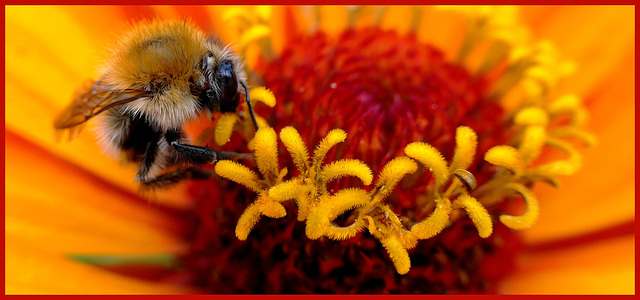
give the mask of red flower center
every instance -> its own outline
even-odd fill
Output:
[[[277,98],[278,104],[272,109],[257,107],[258,114],[265,117],[278,133],[284,126],[295,126],[311,150],[333,127],[347,131],[347,140],[329,153],[326,162],[341,158],[356,158],[366,163],[376,175],[388,160],[404,155],[403,148],[411,142],[424,141],[438,148],[449,161],[455,146],[455,129],[462,124],[471,127],[478,135],[478,151],[470,169],[480,184],[487,182],[493,171],[481,157],[489,148],[505,142],[505,134],[499,122],[503,110],[493,101],[485,97],[486,80],[471,75],[463,68],[447,62],[443,54],[431,46],[419,43],[414,36],[402,36],[377,29],[347,31],[335,39],[319,33],[292,41],[280,57],[260,64],[255,71]],[[191,253],[184,257],[186,280],[193,284],[210,288],[214,293],[427,293],[496,292],[496,282],[511,270],[514,250],[520,242],[498,221],[492,237],[481,239],[470,220],[458,221],[435,237],[421,242],[410,252],[412,267],[408,275],[398,275],[381,245],[366,232],[344,242],[323,239],[311,240],[304,235],[304,223],[295,221],[295,205],[286,206],[289,215],[281,219],[262,218],[246,241],[238,241],[234,234],[235,222],[256,195],[233,183],[220,179],[215,182],[194,182],[190,189],[196,202]],[[434,206],[428,206],[432,177],[423,171],[407,177],[387,201],[403,219],[407,227],[429,215]],[[290,162],[288,154],[281,145],[280,162]],[[295,170],[291,162],[289,172]]]

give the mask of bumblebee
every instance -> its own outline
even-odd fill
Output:
[[[203,33],[188,21],[169,21],[156,20],[140,22],[117,42],[98,79],[88,81],[75,92],[70,103],[53,122],[56,130],[69,130],[70,137],[74,137],[88,120],[96,116],[97,130],[101,144],[106,153],[121,157],[124,161],[140,164],[135,180],[145,187],[159,187],[172,184],[187,178],[206,178],[211,174],[207,171],[193,166],[216,162],[221,159],[238,159],[251,157],[251,155],[231,152],[221,152],[205,147],[191,145],[183,132],[183,125],[203,114],[210,115],[215,112],[235,112],[243,95],[247,103],[254,126],[258,128],[249,97],[243,62],[229,47]]]

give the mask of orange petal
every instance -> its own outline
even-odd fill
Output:
[[[47,251],[39,247],[41,243],[32,243],[24,241],[19,235],[6,234],[5,271],[5,294],[12,294],[185,294],[198,293],[195,289],[175,285],[154,283],[125,277],[94,267],[73,261],[59,254]]]
[[[448,59],[453,59],[463,40],[466,28],[466,20],[461,14],[451,11],[438,9],[431,7],[425,7],[416,31],[419,42],[428,43],[438,48],[446,55]]]
[[[622,223],[634,219],[635,205],[635,151],[635,114],[634,91],[635,85],[633,64],[625,63],[624,67],[617,68],[616,76],[612,76],[613,80],[603,83],[603,87],[594,86],[593,101],[589,108],[591,116],[588,129],[598,137],[598,145],[581,151],[583,155],[583,167],[574,175],[560,179],[561,187],[557,189],[542,185],[534,190],[540,201],[540,219],[531,229],[524,232],[529,243],[537,243],[555,239],[565,236],[577,235]],[[632,63],[634,57],[628,57]]]
[[[320,16],[320,29],[324,32],[330,36],[337,36],[344,30],[348,27],[348,16],[347,11],[344,6],[319,6]]]
[[[384,30],[395,30],[398,34],[403,35],[409,32],[413,24],[414,20],[417,16],[416,10],[420,8],[409,6],[396,6],[394,5],[387,8],[381,21],[380,27]]]
[[[82,169],[60,159],[9,131],[5,137],[7,158],[5,185],[6,233],[17,235],[32,242],[36,242],[47,250],[63,253],[129,253],[174,252],[183,250],[185,246],[178,236],[182,229],[176,216],[164,211],[141,198],[100,179]]]
[[[519,257],[519,269],[503,283],[501,292],[508,294],[635,294],[635,253],[634,249],[635,239],[633,235],[628,235],[623,237],[600,241],[592,244],[558,250],[524,254]]]
[[[558,6],[546,7],[524,6],[522,10],[523,19],[530,25],[534,36],[551,40],[560,49],[563,56],[573,60],[578,64],[578,70],[572,77],[567,88],[579,94],[583,94],[599,81],[608,77],[614,67],[625,61],[627,53],[634,52],[635,39],[634,22],[634,6]],[[630,62],[626,61],[629,65],[634,66]],[[574,24],[581,24],[579,27]]]

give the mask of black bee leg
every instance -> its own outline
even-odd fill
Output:
[[[205,147],[183,144],[179,142],[181,135],[180,131],[172,130],[165,133],[165,138],[166,140],[176,152],[180,161],[185,163],[189,163],[199,165],[210,163],[213,163],[219,160],[236,159],[248,159],[253,158],[253,154],[247,154],[231,152],[221,152]]]
[[[144,182],[150,169],[152,165],[155,160],[158,148],[157,141],[152,140],[147,143],[144,156],[143,157],[140,168],[137,173],[136,180],[138,182]]]
[[[207,179],[213,175],[213,172],[204,169],[193,167],[181,169],[154,177],[145,180],[141,182],[143,188],[157,188],[171,185],[179,182],[186,179]]]
[[[258,130],[259,129],[253,108],[252,107],[249,95],[249,91],[246,84],[242,81],[240,81],[241,84],[245,90],[245,95],[246,93],[245,99],[247,104],[251,119],[253,123],[256,130]]]

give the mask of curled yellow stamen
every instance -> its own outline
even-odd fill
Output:
[[[448,180],[449,174],[447,164],[440,152],[432,146],[428,144],[420,142],[415,142],[406,146],[404,150],[406,155],[419,161],[432,172],[435,179],[435,188],[436,193],[443,184]]]
[[[548,110],[551,115],[556,116],[562,114],[567,114],[571,116],[571,121],[572,125],[577,126],[582,126],[586,121],[587,117],[587,113],[585,108],[584,108],[580,99],[577,95],[573,94],[567,94],[560,97],[554,101],[549,105]]]
[[[362,180],[365,185],[370,185],[373,179],[372,173],[368,166],[361,161],[352,159],[345,159],[343,160],[335,161],[330,164],[323,167],[321,173],[320,171],[320,176],[324,182],[329,182],[329,181],[347,176],[353,176],[357,177]]]
[[[446,225],[449,220],[449,217],[452,209],[450,200],[446,198],[441,198],[436,200],[437,205],[435,209],[429,217],[422,221],[412,226],[410,231],[416,238],[421,239],[427,239],[432,237],[436,235],[442,231]]]
[[[332,147],[341,142],[345,141],[347,135],[346,132],[340,129],[333,129],[327,134],[323,140],[319,143],[314,152],[313,164],[318,170],[324,160],[325,156]]]
[[[477,146],[477,136],[475,132],[470,128],[465,126],[461,126],[456,129],[456,147],[454,152],[454,156],[451,163],[449,167],[449,171],[451,172],[456,169],[467,169],[471,164],[475,155]]]
[[[524,131],[518,150],[522,158],[524,164],[528,165],[534,161],[541,155],[542,149],[545,144],[546,136],[546,131],[544,127],[540,126],[528,126]]]
[[[520,176],[523,172],[525,167],[524,163],[518,150],[509,146],[501,145],[490,148],[485,154],[485,160],[494,165],[504,167],[514,172],[516,176]]]
[[[488,212],[477,199],[476,199],[466,194],[457,198],[453,203],[452,207],[453,209],[464,208],[476,227],[478,231],[480,237],[485,238],[489,237],[491,235],[493,228],[491,218]]]
[[[251,89],[250,92],[250,99],[253,101],[258,101],[263,103],[270,107],[274,107],[276,103],[276,99],[273,93],[273,92],[266,88],[261,86],[262,87],[256,87]]]
[[[537,107],[529,107],[531,108],[526,108],[519,111],[516,115],[514,119],[514,123],[518,125],[527,126],[546,126],[548,122],[548,117],[547,113],[543,110]]]
[[[270,27],[263,25],[255,25],[250,28],[242,34],[239,44],[240,44],[241,48],[245,48],[251,43],[257,41],[261,39],[268,38],[270,34]]]
[[[522,195],[526,205],[526,211],[523,215],[519,216],[501,215],[500,220],[504,225],[508,227],[516,230],[520,230],[530,228],[534,224],[538,217],[539,211],[538,201],[533,193],[527,188],[520,184],[512,183],[505,186],[505,189],[510,189],[515,191]]]
[[[388,162],[386,165],[385,165],[380,173],[377,181],[376,186],[378,189],[377,197],[384,198],[393,191],[393,189],[406,174],[414,173],[417,169],[417,165],[414,161],[407,157],[398,157]]]

